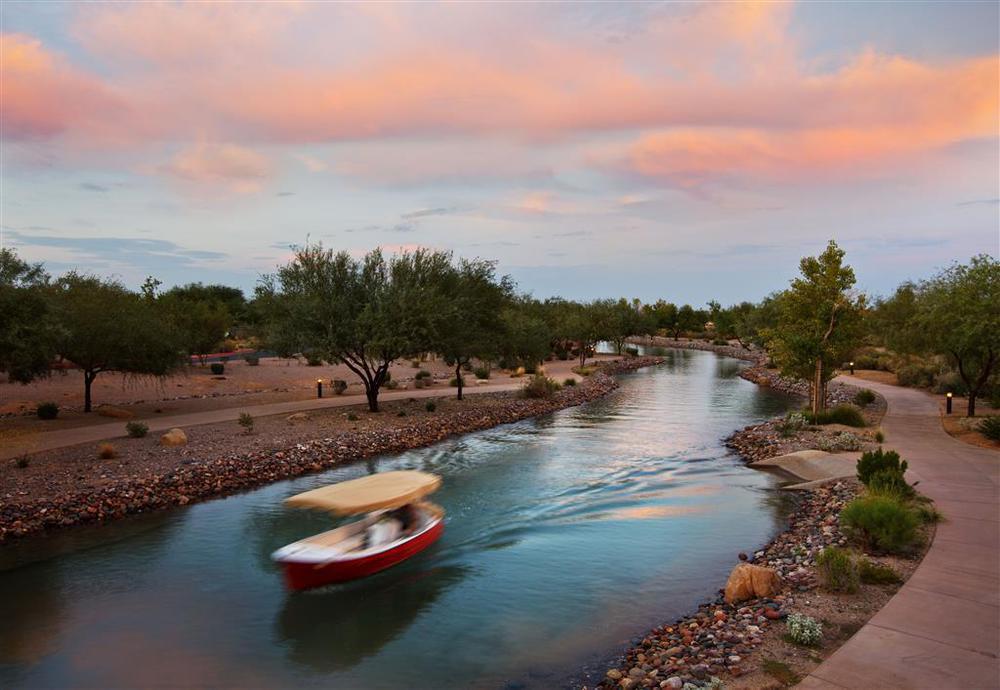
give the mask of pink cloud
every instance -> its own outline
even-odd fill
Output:
[[[270,176],[270,166],[266,158],[255,151],[231,144],[208,144],[200,143],[179,152],[167,163],[159,167],[159,172],[169,175],[185,183],[221,185],[237,193],[252,193],[260,190],[264,181]]]

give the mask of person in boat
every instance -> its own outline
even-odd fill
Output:
[[[407,536],[415,532],[419,524],[420,515],[418,510],[414,504],[410,503],[403,506],[390,512],[391,517],[400,522],[402,535]]]
[[[419,512],[413,504],[408,504],[390,511],[382,515],[372,524],[368,526],[365,536],[365,548],[387,544],[414,533],[419,525]]]

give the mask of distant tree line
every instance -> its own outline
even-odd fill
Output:
[[[783,374],[810,382],[812,412],[824,410],[828,381],[851,359],[885,351],[902,358],[935,358],[954,371],[969,399],[968,414],[974,415],[976,397],[997,389],[1000,347],[1000,268],[996,259],[983,255],[950,267],[926,281],[903,284],[891,297],[872,300],[856,290],[854,270],[844,263],[845,253],[832,240],[820,255],[801,259],[800,273],[787,288],[756,302],[745,301],[726,307],[712,300],[702,308],[660,300],[650,303],[621,298],[580,302],[557,298],[541,300],[519,293],[509,277],[497,275],[495,261],[457,259],[449,252],[422,250],[386,257],[377,249],[360,258],[316,245],[301,247],[287,264],[261,279],[251,301],[237,288],[196,283],[164,290],[152,277],[135,293],[116,281],[72,272],[53,280],[40,264],[27,264],[10,249],[0,250],[0,370],[12,381],[25,383],[47,375],[63,359],[82,369],[86,411],[91,410],[91,382],[104,371],[131,376],[166,376],[196,358],[248,341],[285,357],[302,353],[311,359],[346,365],[362,381],[370,409],[375,411],[392,362],[434,352],[454,367],[459,399],[463,393],[463,373],[474,363],[531,369],[545,359],[575,359],[583,368],[599,342],[608,342],[621,355],[634,337],[699,338],[721,344],[764,350]]]

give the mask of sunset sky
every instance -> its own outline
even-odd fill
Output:
[[[44,260],[53,274],[73,268],[117,276],[134,287],[151,274],[170,284],[199,280],[252,288],[258,275],[289,259],[289,245],[315,241],[354,252],[424,246],[499,260],[499,268],[537,296],[663,298],[684,302],[755,300],[785,285],[802,255],[818,253],[830,237],[846,248],[862,288],[877,293],[979,252],[999,254],[998,3],[751,3],[591,4],[77,3],[4,1],[2,5],[2,218],[4,241],[29,260]]]

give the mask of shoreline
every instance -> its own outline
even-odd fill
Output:
[[[283,449],[269,449],[208,459],[180,458],[173,468],[152,476],[137,476],[126,472],[97,489],[17,499],[8,494],[0,506],[0,544],[83,524],[104,522],[157,511],[232,494],[281,480],[318,472],[350,462],[427,446],[452,436],[483,430],[572,407],[603,397],[619,387],[614,375],[661,363],[662,357],[632,357],[597,364],[598,370],[575,387],[566,387],[548,399],[521,398],[517,393],[496,394],[502,403],[490,409],[477,409],[473,402],[468,409],[401,424],[394,428],[342,432],[330,437],[301,441]]]

